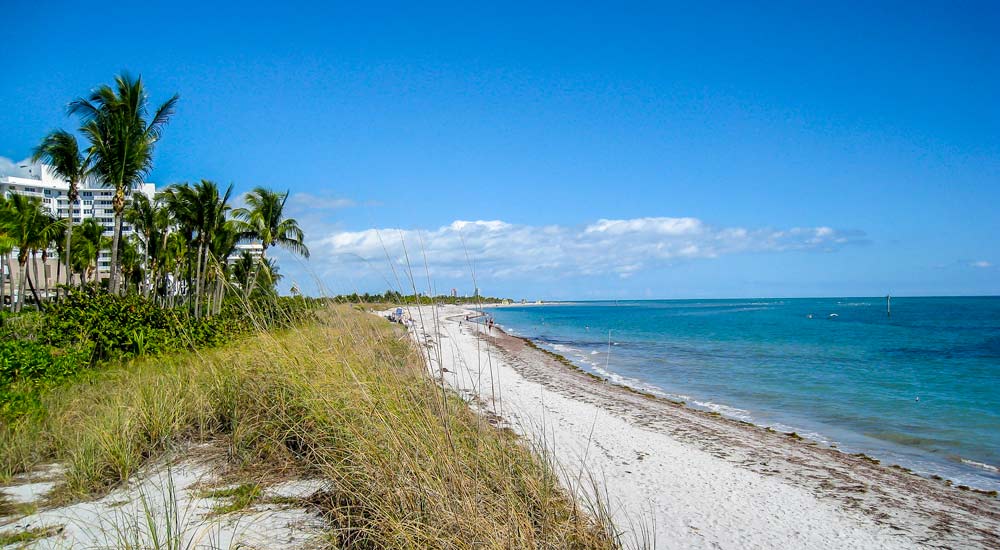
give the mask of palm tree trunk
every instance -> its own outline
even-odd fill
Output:
[[[115,214],[114,219],[114,227],[112,243],[110,273],[109,290],[112,295],[119,295],[119,284],[120,280],[119,273],[120,268],[119,263],[119,247],[121,235],[123,217],[122,213],[123,203],[121,208],[119,208],[118,201],[117,195],[114,207]]]
[[[201,293],[206,294],[206,300],[210,299],[208,292],[209,259],[210,253],[209,246],[206,244],[204,251],[203,265],[201,270],[203,280],[201,286]],[[210,302],[205,311],[210,311],[211,306]]]
[[[22,309],[24,300],[26,278],[27,274],[27,255],[25,254],[22,261],[20,257],[18,262],[19,266],[19,277],[17,299],[16,305],[14,311],[19,313]]]
[[[205,294],[206,292],[206,315],[210,317],[214,309],[214,286],[211,284],[215,281],[210,281],[206,283]],[[208,288],[212,287],[211,292]],[[206,268],[207,271],[207,265]]]
[[[178,296],[182,296],[180,293],[184,279],[183,278],[184,274],[190,271],[190,268],[181,264],[177,268],[173,278],[172,287],[173,291],[171,299],[171,307],[177,307],[178,303]],[[189,286],[184,288],[185,295],[187,294]]]
[[[8,255],[5,253],[0,253],[0,311],[4,311],[6,308],[5,302],[7,295],[4,289],[4,281],[7,280],[12,290],[13,282],[11,279],[12,271],[5,277],[6,270],[8,266]]]
[[[73,223],[73,213],[74,201],[70,200],[68,206],[67,228],[66,235],[66,239],[64,251],[65,255],[64,262],[67,275],[66,287],[66,295],[68,296],[69,290],[72,286],[72,272],[70,259]]]
[[[202,265],[203,243],[199,241],[199,245],[196,260],[195,298],[194,296],[195,312],[195,317],[200,318],[200,302],[202,278]]]
[[[149,247],[150,238],[148,234],[146,236],[146,241],[144,247],[144,256],[143,267],[144,271],[143,276],[143,286],[142,293],[143,297],[148,298],[150,293],[150,288],[152,285],[152,271],[149,265],[150,260]]]
[[[35,296],[37,302],[37,292],[35,291],[35,287],[34,282],[39,280],[39,276],[37,251],[33,250],[31,252],[31,266],[33,273],[33,277],[29,274],[28,284],[32,291]]]
[[[145,297],[148,298],[151,296],[156,297],[153,293],[154,288],[158,286],[156,283],[157,279],[157,271],[154,266],[150,266],[150,270],[148,271],[147,275],[144,279],[146,282],[146,286],[144,289]]]
[[[0,312],[4,311],[6,308],[5,302],[7,295],[4,289],[4,281],[7,280],[12,288],[13,284],[9,275],[5,276],[8,261],[8,257],[6,253],[0,253]]]
[[[27,283],[30,288],[35,300],[36,307],[36,311],[41,311],[41,301],[39,295],[35,286],[32,279],[29,274],[27,278]],[[35,270],[36,280],[37,278],[37,267]]]
[[[54,281],[56,288],[56,298],[58,301],[59,293],[59,281],[61,277],[62,273],[62,269],[63,265],[60,257],[56,263],[56,273]]]
[[[266,249],[267,247],[262,244],[261,256],[255,264],[248,286],[248,290],[246,294],[246,298],[249,299],[255,289],[260,270],[261,267],[266,260]]]
[[[217,314],[221,313],[221,310],[225,294],[225,287],[226,281],[225,277],[220,277],[218,283],[218,295],[216,311],[215,313]]]
[[[43,250],[41,255],[42,267],[43,278],[40,285],[44,293],[46,300],[48,297],[50,286],[49,280],[50,272],[47,262],[47,250]]]
[[[13,276],[14,274],[14,265],[15,265],[13,252],[11,252],[6,255],[6,259],[8,268],[8,282],[9,286],[10,308],[11,312],[15,311],[15,281]]]

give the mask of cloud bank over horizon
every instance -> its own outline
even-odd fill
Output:
[[[498,220],[457,221],[434,229],[375,228],[353,231],[324,228],[325,232],[311,234],[307,226],[308,244],[312,254],[307,268],[325,281],[355,284],[363,288],[375,285],[410,288],[406,276],[408,264],[417,282],[418,289],[424,291],[428,274],[436,286],[449,287],[456,281],[471,281],[474,274],[477,281],[549,281],[578,277],[614,277],[624,280],[644,271],[694,261],[709,261],[727,255],[800,251],[830,252],[868,242],[864,231],[837,229],[825,226],[780,229],[714,226],[694,217],[645,217],[626,219],[599,219],[581,226],[516,224]]]

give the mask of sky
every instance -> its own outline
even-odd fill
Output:
[[[66,104],[125,70],[142,75],[155,104],[178,92],[179,108],[159,143],[149,180],[160,186],[204,179],[232,185],[239,194],[261,185],[290,192],[287,209],[307,233],[308,261],[277,252],[284,280],[311,294],[408,290],[471,293],[532,299],[589,299],[1000,294],[1000,39],[1000,4],[993,2],[690,3],[413,3],[242,3],[184,2],[128,4],[5,0],[0,7],[5,39],[0,58],[0,173],[14,173],[46,132],[78,124],[65,113]]]

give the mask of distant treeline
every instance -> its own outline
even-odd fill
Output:
[[[443,303],[447,304],[476,303],[496,304],[506,301],[513,302],[513,300],[504,298],[483,296],[460,296],[444,295],[432,296],[420,294],[413,294],[405,295],[397,291],[389,290],[382,294],[356,293],[336,296],[330,299],[338,303],[371,303],[414,304],[432,304]]]

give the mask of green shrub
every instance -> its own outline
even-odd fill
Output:
[[[176,351],[168,348],[181,330],[181,322],[172,311],[159,307],[151,300],[138,295],[118,296],[89,289],[71,293],[45,311],[41,340],[48,344],[58,347],[84,342],[93,343],[95,360]]]
[[[0,341],[9,340],[35,340],[38,334],[43,330],[44,314],[32,311],[26,311],[21,313],[15,314],[8,312],[0,312]]]
[[[38,404],[38,397],[42,389],[56,384],[76,374],[90,364],[91,349],[86,345],[60,349],[29,341],[1,341],[0,346],[0,419],[11,418],[22,414]]]
[[[195,319],[184,306],[173,309],[163,308],[150,299],[137,295],[115,296],[93,286],[71,292],[41,313],[5,314],[0,320],[0,400],[0,421],[9,421],[39,406],[41,393],[46,389],[101,362],[122,361],[139,356],[168,354],[191,349],[221,346],[239,336],[257,331],[288,327],[307,319],[322,301],[300,298],[264,297],[249,303],[235,297],[224,303],[221,314]]]

